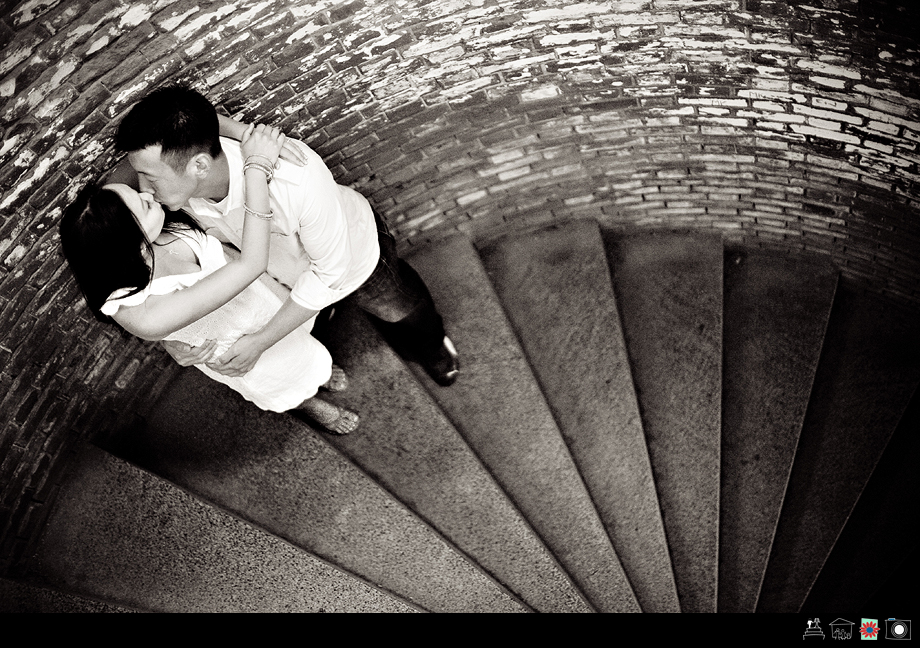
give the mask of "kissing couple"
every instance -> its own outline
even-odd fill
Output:
[[[391,324],[401,337],[414,343],[413,354],[437,383],[447,387],[458,377],[458,356],[422,278],[397,254],[395,240],[363,195],[337,183],[319,155],[302,143],[267,125],[247,125],[222,117],[202,94],[181,85],[156,89],[134,106],[118,126],[115,145],[127,157],[102,184],[86,186],[66,210],[60,225],[62,248],[90,310],[100,319],[113,322],[145,340],[159,340],[182,366],[193,365],[215,380],[224,383],[266,411],[300,410],[332,434],[347,434],[357,429],[359,415],[317,397],[318,390],[339,391],[347,386],[347,377],[311,332],[320,311],[346,298],[370,315]],[[265,272],[291,290],[284,300],[258,278]],[[223,244],[235,246],[240,253],[229,255]]]

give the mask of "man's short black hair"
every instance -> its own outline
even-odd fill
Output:
[[[116,135],[115,143],[118,150],[125,152],[139,151],[151,146],[160,145],[162,158],[175,169],[179,171],[192,156],[201,152],[209,153],[214,158],[221,154],[217,113],[210,101],[193,89],[179,84],[157,89],[138,102],[121,122]]]

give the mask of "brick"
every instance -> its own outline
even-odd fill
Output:
[[[4,165],[11,161],[21,152],[23,148],[39,130],[38,124],[33,121],[19,121],[7,130],[0,146],[0,165]]]
[[[858,80],[862,78],[861,72],[840,66],[831,65],[823,62],[806,59],[799,59],[796,63],[797,67],[830,76],[836,76]]]
[[[859,144],[861,140],[857,137],[827,129],[797,124],[791,124],[790,128],[797,133],[850,144]]]
[[[884,100],[873,96],[869,101],[870,108],[883,112],[900,116],[901,117],[908,117],[911,111],[909,107],[903,104]]]
[[[33,23],[13,36],[12,40],[3,47],[3,57],[0,61],[0,76],[5,75],[33,55],[40,46],[48,41],[49,33],[43,26],[37,23]]]
[[[862,118],[834,111],[812,108],[803,105],[793,104],[792,109],[794,113],[806,115],[810,117],[817,118],[822,120],[843,122],[858,125],[862,124],[864,120]]]
[[[900,128],[898,125],[879,121],[871,121],[866,125],[869,130],[877,131],[889,135],[896,136],[900,133]]]
[[[847,87],[847,82],[840,79],[837,79],[819,76],[810,76],[809,80],[817,85],[842,90]]]
[[[145,67],[143,73],[134,75],[132,83],[127,87],[122,86],[118,93],[114,95],[109,105],[103,112],[109,117],[114,119],[119,116],[137,101],[161,82],[182,67],[182,60],[177,54],[168,56],[151,65]]]
[[[127,60],[146,43],[153,41],[157,38],[156,31],[147,23],[143,23],[132,31],[122,34],[114,41],[83,62],[70,78],[70,82],[81,89],[118,66],[120,62]],[[175,44],[175,40],[171,37],[162,37],[161,40],[171,46]],[[110,82],[117,86],[119,81],[110,77]]]
[[[36,208],[41,208],[47,205],[50,200],[61,195],[71,183],[71,178],[64,173],[55,174],[37,190],[33,193],[28,202]]]
[[[45,69],[35,82],[19,91],[15,98],[7,102],[0,116],[0,121],[10,123],[24,116],[34,109],[52,93],[78,68],[80,63],[79,59],[73,56],[67,56]]]

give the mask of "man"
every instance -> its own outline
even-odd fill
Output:
[[[292,291],[276,315],[261,331],[241,338],[219,359],[208,362],[208,366],[225,375],[236,376],[246,373],[265,350],[326,307],[348,296],[356,305],[385,322],[394,323],[402,339],[413,340],[418,359],[435,381],[444,386],[452,384],[458,374],[457,355],[423,281],[410,266],[397,257],[394,238],[363,196],[349,188],[337,184],[320,157],[301,142],[292,141],[306,162],[302,167],[282,160],[277,164],[269,185],[273,216],[268,273]],[[186,209],[205,229],[218,230],[225,241],[240,246],[244,215],[243,168],[239,142],[219,137],[219,118],[210,102],[194,90],[176,86],[156,90],[134,106],[119,126],[115,141],[137,174],[139,187],[171,210]],[[209,359],[210,344],[184,353],[177,346],[169,350],[185,366]]]

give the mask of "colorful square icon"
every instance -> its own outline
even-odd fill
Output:
[[[859,632],[862,640],[877,640],[879,635],[879,630],[878,619],[872,619],[862,618],[860,624]]]

